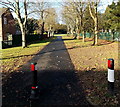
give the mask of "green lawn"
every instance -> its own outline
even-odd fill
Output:
[[[21,66],[32,58],[34,54],[35,54],[45,47],[47,45],[54,39],[57,37],[55,37],[53,38],[44,40],[35,42],[30,44],[27,48],[22,48],[21,46],[19,47],[8,48],[6,49],[0,50],[1,52],[1,57],[2,59],[1,58],[2,64],[1,62],[2,68],[2,72],[11,72],[15,70]]]
[[[79,39],[72,39],[72,37],[70,36],[63,36],[62,38],[67,46],[71,48],[77,47],[78,46],[82,47],[91,46],[93,42],[94,41],[88,41],[87,39],[87,42],[82,42],[82,37]]]
[[[67,34],[56,34],[53,36],[67,36]]]

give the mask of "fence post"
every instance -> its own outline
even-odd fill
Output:
[[[31,93],[30,99],[38,99],[38,90],[37,77],[37,69],[36,64],[38,63],[31,63],[31,71],[33,74],[32,82]]]
[[[114,92],[114,59],[110,58],[109,60],[108,58],[108,90],[112,95]]]

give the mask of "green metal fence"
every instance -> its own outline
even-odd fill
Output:
[[[108,40],[112,41],[112,40],[116,41],[120,41],[120,32],[111,33],[109,32],[99,32],[98,37],[98,39]],[[85,38],[86,37],[90,38],[94,36],[94,34],[92,33],[86,32],[85,34]],[[82,34],[81,32],[79,36],[83,36],[83,32]]]

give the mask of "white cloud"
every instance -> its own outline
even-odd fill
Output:
[[[103,13],[106,9],[107,6],[111,4],[113,0],[101,0],[100,3],[99,8],[98,6],[98,11],[102,12]]]

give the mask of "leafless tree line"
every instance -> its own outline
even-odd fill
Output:
[[[63,19],[67,25],[68,31],[69,32],[72,34],[74,33],[72,32],[76,32],[77,35],[76,34],[75,38],[81,33],[83,33],[83,43],[85,40],[85,31],[86,21],[85,16],[87,8],[89,11],[90,16],[93,20],[94,24],[94,41],[93,45],[96,45],[98,42],[98,14],[97,16],[98,10],[98,6],[100,1],[98,0],[85,0],[87,1],[83,0],[66,0],[66,2],[64,2],[63,7],[64,7],[63,9],[62,16],[63,14]]]
[[[9,8],[16,14],[17,18],[22,34],[22,46],[23,48],[27,46],[26,43],[25,37],[26,31],[26,27],[27,19],[29,15],[34,13],[35,14],[39,17],[39,24],[41,27],[41,33],[43,36],[45,25],[46,27],[48,32],[48,36],[50,36],[53,29],[55,25],[56,21],[57,14],[56,13],[54,8],[50,8],[50,4],[49,2],[39,1],[39,0],[35,2],[31,2],[28,0],[23,0],[23,2],[22,2],[19,0],[1,0],[0,3],[1,4],[4,6]],[[83,43],[85,40],[85,31],[86,23],[87,23],[85,18],[86,10],[87,8],[89,11],[90,16],[93,20],[94,24],[94,41],[93,45],[96,45],[98,41],[98,15],[97,15],[99,0],[66,0],[66,2],[64,2],[63,7],[62,15],[63,19],[65,22],[67,26],[68,32],[72,33],[73,35],[74,31],[75,31],[78,36],[81,33],[83,33]],[[24,19],[23,17],[24,15]],[[25,20],[22,20],[23,19]]]

